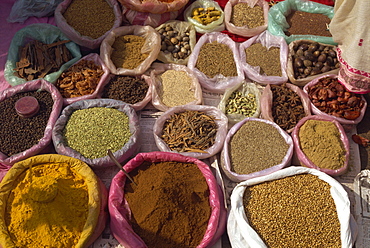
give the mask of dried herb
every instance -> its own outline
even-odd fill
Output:
[[[58,71],[62,65],[72,59],[73,57],[70,52],[64,44],[71,41],[67,40],[64,40],[56,42],[50,44],[46,44],[40,41],[36,40],[32,40],[24,46],[19,50],[19,60],[20,61],[16,62],[15,75],[28,81],[44,77],[48,74]]]
[[[186,112],[177,113],[173,114],[165,123],[163,129],[162,135],[162,139],[166,142],[170,149],[180,152],[198,152],[207,153],[203,150],[210,148],[215,142],[215,140],[217,129],[217,125],[215,121],[215,117],[207,115],[203,112],[199,111],[184,111]]]
[[[271,89],[273,97],[272,106],[272,115],[274,119],[274,122],[278,124],[283,130],[288,130],[294,127],[298,122],[301,119],[305,116],[305,112],[300,96],[295,92],[284,85],[271,85]]]

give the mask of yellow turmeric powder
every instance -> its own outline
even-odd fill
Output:
[[[9,234],[16,247],[62,247],[71,248],[76,246],[79,240],[88,216],[88,191],[85,179],[73,170],[68,163],[43,163],[31,168],[26,171],[17,179],[15,188],[11,192],[7,201],[5,216],[5,222],[7,226]]]

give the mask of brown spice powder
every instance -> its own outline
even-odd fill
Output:
[[[249,65],[254,66],[260,66],[260,74],[265,74],[268,76],[282,76],[282,73],[280,59],[280,47],[271,47],[268,49],[260,43],[255,43],[245,49],[246,55],[246,61]]]
[[[182,248],[197,247],[200,243],[205,233],[211,213],[211,209],[209,203],[209,191],[208,186],[204,177],[197,165],[191,163],[171,162],[150,163],[148,162],[143,164],[135,170],[130,173],[137,186],[127,181],[125,187],[125,197],[130,207],[132,214],[132,226],[135,232],[141,237],[148,247],[155,248]]]
[[[303,11],[294,11],[285,18],[290,27],[285,32],[286,36],[295,35],[310,35],[330,37],[332,36],[328,29],[327,25],[330,23],[331,19],[327,16],[323,14],[305,12]]]
[[[149,53],[142,53],[141,50],[145,42],[145,38],[140,36],[132,35],[123,35],[116,38],[112,46],[113,50],[112,49],[111,59],[114,64],[117,68],[134,69],[140,65],[149,55]]]

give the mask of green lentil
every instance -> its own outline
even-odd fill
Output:
[[[70,117],[63,131],[64,136],[66,140],[67,145],[87,158],[93,159],[106,156],[108,148],[115,152],[121,149],[128,141],[131,135],[129,128],[129,119],[126,114],[116,109],[100,107],[92,107],[94,108],[82,109],[74,111]]]
[[[335,204],[330,192],[330,185],[316,176],[309,174],[301,174],[266,182],[247,187],[244,193],[243,200],[246,216],[250,225],[258,234],[268,247],[280,248],[293,247],[341,247],[340,230],[340,225]]]
[[[246,121],[237,131],[230,140],[229,146],[231,166],[231,170],[239,174],[248,174],[266,169],[278,164],[280,164],[287,153],[289,146],[285,141],[283,137],[273,125],[259,121]]]
[[[256,95],[249,93],[245,96],[239,91],[234,91],[230,96],[227,102],[226,107],[226,113],[229,114],[240,114],[249,117],[253,116],[257,109]]]
[[[257,5],[253,7],[250,7],[248,3],[238,3],[232,7],[232,14],[230,19],[230,23],[231,23],[238,27],[247,26],[251,29],[251,28],[255,28],[264,25],[265,21],[264,20],[264,14],[263,9],[259,6]]]

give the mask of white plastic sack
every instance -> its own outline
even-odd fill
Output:
[[[267,30],[260,34],[251,38],[244,42],[240,44],[239,48],[240,60],[242,64],[242,67],[246,77],[252,80],[262,84],[280,84],[288,81],[288,76],[286,71],[287,67],[288,55],[288,46],[286,42],[283,37],[273,35]],[[246,53],[245,50],[253,44],[260,43],[269,50],[272,47],[276,47],[280,48],[280,64],[281,68],[282,76],[269,76],[260,74],[260,66],[252,66],[247,63]]]
[[[119,27],[111,31],[102,42],[100,48],[100,55],[105,64],[109,68],[110,72],[116,75],[132,75],[134,76],[143,74],[151,65],[157,58],[160,51],[161,45],[161,39],[159,33],[155,31],[155,29],[150,26],[131,25],[133,26],[125,26]],[[114,64],[111,59],[112,50],[112,45],[114,44],[116,37],[124,36],[125,35],[134,35],[139,36],[145,38],[145,43],[141,49],[141,53],[149,53],[149,56],[137,67],[133,69],[121,68],[117,68]]]
[[[187,105],[199,105],[203,103],[203,99],[202,90],[198,80],[194,74],[189,68],[184,65],[154,63],[152,67],[151,73],[150,77],[151,81],[152,103],[155,108],[162,111],[166,111],[173,106],[168,106],[163,103],[160,96],[160,92],[162,84],[158,76],[162,74],[166,71],[169,70],[184,71],[192,80],[192,84],[191,89],[194,93],[195,100],[186,104]],[[177,82],[180,83],[182,82]],[[177,96],[180,97],[182,96]]]
[[[218,93],[222,93],[228,88],[232,87],[240,82],[244,79],[244,74],[241,62],[237,45],[228,35],[223,33],[217,32],[213,32],[211,33],[207,33],[201,36],[201,37],[196,44],[192,53],[189,58],[188,65],[189,69],[193,71],[198,78],[202,86],[203,87],[211,92]],[[237,76],[230,77],[226,77],[220,74],[217,75],[212,78],[210,78],[198,69],[196,67],[197,60],[200,52],[201,47],[206,43],[211,43],[216,42],[221,43],[227,45],[231,49],[233,53],[237,71]]]
[[[208,158],[216,154],[221,151],[227,132],[227,127],[228,121],[226,116],[218,109],[216,107],[204,105],[184,105],[171,108],[162,114],[156,121],[153,128],[153,132],[155,140],[157,146],[160,151],[178,153],[187,156],[193,157],[199,159],[203,159]],[[218,128],[217,130],[214,144],[210,147],[204,151],[207,153],[191,152],[179,152],[171,150],[161,137],[164,124],[173,114],[189,111],[201,111],[208,115],[213,116],[217,119],[215,121]]]
[[[189,23],[193,24],[197,32],[202,34],[212,32],[220,32],[224,30],[225,30],[224,17],[224,13],[222,9],[216,1],[210,0],[196,0],[189,6],[185,9],[184,14],[184,20],[188,21]],[[203,8],[205,9],[209,7],[215,7],[215,9],[221,12],[221,15],[219,19],[207,25],[204,25],[200,23],[196,20],[192,18],[192,10],[196,8]]]
[[[350,202],[347,193],[343,187],[338,181],[324,173],[317,170],[303,167],[289,167],[273,173],[269,175],[252,179],[239,183],[234,189],[231,195],[231,206],[228,219],[227,228],[228,234],[232,247],[243,248],[267,248],[266,245],[256,232],[249,224],[244,210],[243,197],[246,187],[265,182],[279,179],[294,175],[308,173],[316,176],[320,179],[328,183],[331,187],[330,191],[335,203],[340,224],[340,228],[342,248],[351,248],[355,240],[355,234],[357,226],[350,212]]]
[[[263,0],[229,0],[226,4],[224,9],[226,29],[231,33],[239,35],[245,37],[250,37],[258,35],[267,29],[268,21],[268,16],[269,6],[267,1]],[[241,27],[237,26],[230,22],[231,17],[233,12],[232,11],[233,6],[234,6],[239,3],[246,3],[252,8],[255,6],[259,6],[263,9],[264,19],[264,25],[254,28],[250,28],[246,25]]]

